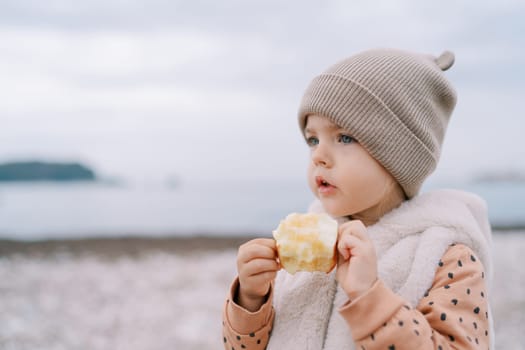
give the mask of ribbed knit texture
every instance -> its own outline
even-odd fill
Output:
[[[454,55],[447,51],[437,58],[432,56],[391,49],[374,49],[357,54],[334,65],[311,81],[304,95],[299,110],[299,119],[300,129],[304,132],[307,116],[313,114],[324,116],[348,131],[366,150],[390,172],[403,188],[407,197],[411,198],[417,194],[423,182],[435,170],[441,151],[441,147],[448,122],[456,102],[456,92],[442,72],[451,67],[454,61]]]

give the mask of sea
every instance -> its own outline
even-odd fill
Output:
[[[270,236],[282,218],[291,212],[304,212],[314,198],[304,182],[290,180],[189,180],[175,185],[167,183],[135,183],[87,182],[59,183],[46,182],[26,183],[0,183],[0,239],[19,240],[77,239],[133,236],[148,237],[189,236],[238,236],[255,235]],[[488,182],[484,183],[464,183],[446,187],[461,189],[479,194],[487,201],[490,221],[494,228],[525,228],[525,182]],[[423,191],[429,191],[441,185],[424,186]]]

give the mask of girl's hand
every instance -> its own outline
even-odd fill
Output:
[[[265,297],[269,291],[271,282],[275,279],[277,272],[280,268],[277,258],[277,253],[276,242],[272,239],[259,238],[250,241],[240,246],[238,251],[237,260],[237,266],[240,284],[237,299],[237,303],[249,311],[254,312],[258,310],[265,301]]]
[[[360,220],[353,220],[342,224],[339,228],[339,234],[337,246],[338,254],[338,261],[336,275],[336,279],[351,300],[353,300],[367,291],[374,283],[377,279],[377,259],[374,246],[366,234],[366,228]]]

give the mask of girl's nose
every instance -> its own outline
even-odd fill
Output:
[[[332,162],[331,158],[330,153],[326,146],[322,146],[321,144],[318,144],[312,152],[312,153],[311,157],[314,164],[314,165],[319,166],[326,167],[330,167],[332,166]]]

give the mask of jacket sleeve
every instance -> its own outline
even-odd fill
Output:
[[[273,290],[273,284],[270,290],[266,300],[259,310],[255,312],[251,312],[241,307],[235,302],[235,298],[239,285],[238,277],[232,284],[230,291],[225,303],[223,313],[223,341],[225,350],[242,349],[255,350],[264,349],[268,343],[274,317],[274,311],[272,306]]]
[[[428,291],[415,309],[382,283],[378,281],[369,291],[358,298],[343,305],[339,311],[351,328],[353,337],[358,349],[470,349],[488,349],[490,345],[488,310],[484,270],[482,264],[469,247],[457,244],[450,247],[439,261],[432,287]]]

